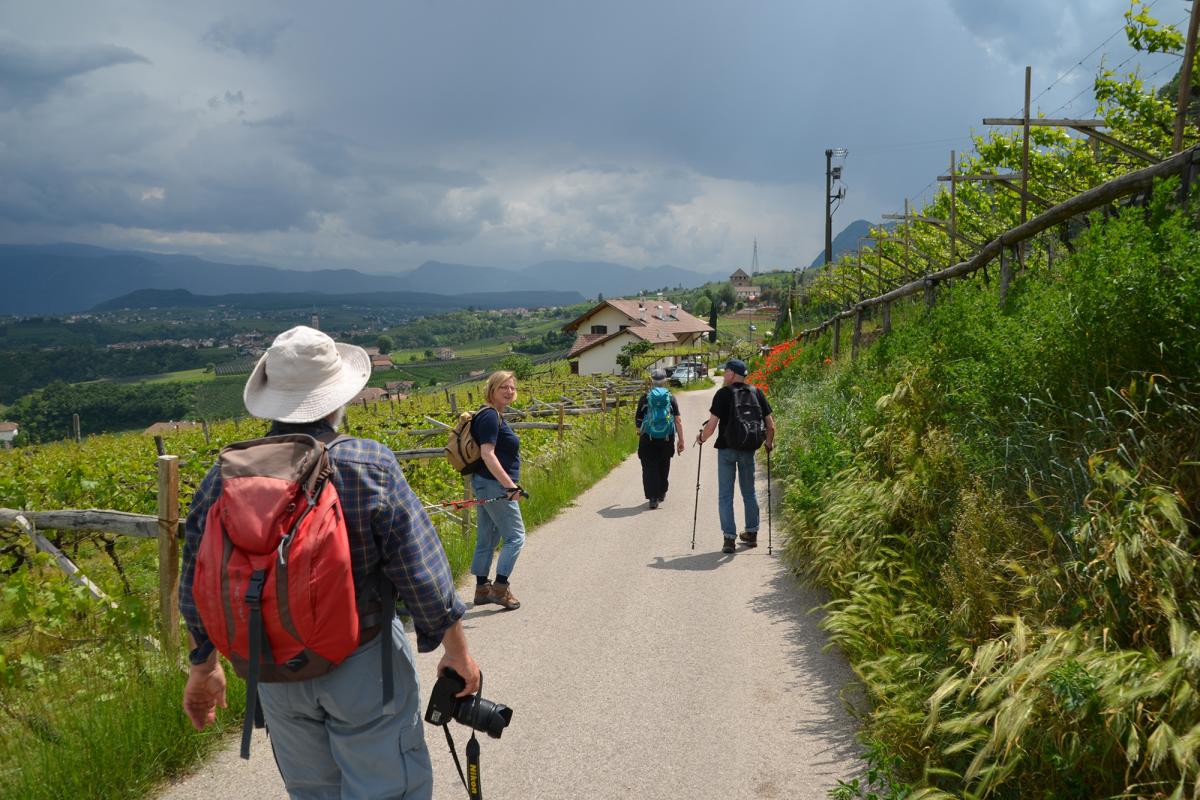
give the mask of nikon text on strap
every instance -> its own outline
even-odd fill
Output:
[[[482,800],[481,783],[480,749],[474,725],[471,726],[471,736],[466,746],[465,751],[467,759],[467,772],[464,774],[449,728],[449,724],[445,724],[443,728],[450,751],[458,773],[470,800]],[[474,719],[482,695],[483,675],[480,671],[480,685],[472,700],[473,705],[471,718]]]

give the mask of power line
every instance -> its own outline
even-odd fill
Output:
[[[1093,88],[1092,86],[1085,86],[1078,92],[1068,100],[1047,115],[1053,117],[1062,109],[1071,107],[1082,95]],[[1118,71],[1135,58],[1144,53],[1136,50],[1128,56],[1113,69],[1114,72]],[[1189,15],[1185,15],[1178,20],[1171,24],[1171,27],[1178,27],[1180,24],[1188,19]],[[1162,55],[1168,55],[1177,58],[1182,58],[1182,55],[1171,53],[1165,53]],[[1039,98],[1052,88],[1054,83],[1038,96]],[[1102,46],[1113,38],[1111,35],[1106,41],[1099,46]],[[1089,55],[1094,54],[1099,47],[1096,47]],[[1087,55],[1085,58],[1081,59],[1081,63],[1087,59]],[[1120,29],[1124,31],[1124,26]],[[1151,7],[1155,4],[1152,3],[1150,7]],[[1074,65],[1079,67],[1079,64]],[[1057,83],[1058,79],[1054,82]],[[1073,70],[1076,67],[1072,67]],[[1061,79],[1064,76],[1060,76]]]

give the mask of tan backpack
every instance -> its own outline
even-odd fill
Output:
[[[452,467],[462,474],[468,474],[474,471],[481,458],[480,448],[472,434],[471,428],[474,417],[483,409],[473,412],[462,412],[449,434],[447,443],[444,449],[444,455]]]

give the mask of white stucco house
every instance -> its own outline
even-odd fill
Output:
[[[0,443],[6,446],[10,446],[15,439],[19,432],[19,427],[16,422],[0,421]]]
[[[704,335],[712,330],[706,322],[665,301],[612,299],[602,301],[581,316],[564,326],[563,330],[576,332],[576,339],[567,357],[573,373],[584,375],[619,373],[621,368],[615,359],[623,346],[634,341],[648,341],[657,348],[670,349],[696,344]]]

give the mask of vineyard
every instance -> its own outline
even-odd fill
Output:
[[[0,510],[0,566],[4,602],[0,609],[0,755],[0,796],[61,797],[78,791],[70,769],[103,762],[111,767],[126,796],[137,797],[164,775],[182,768],[206,748],[212,735],[190,732],[179,708],[181,650],[160,646],[160,542],[102,531],[42,530],[49,547],[36,548],[28,530],[12,523],[17,511],[44,512],[61,509],[93,509],[130,514],[152,531],[160,517],[159,449],[177,458],[180,513],[223,445],[265,434],[267,422],[242,419],[164,433],[159,442],[143,435],[103,435],[0,452]],[[536,527],[635,448],[632,405],[641,385],[548,377],[524,383],[509,416],[521,439],[522,482],[533,496],[522,505],[527,526]],[[478,384],[402,400],[350,407],[346,427],[348,433],[378,439],[396,451],[413,491],[429,507],[456,576],[465,572],[474,546],[474,524],[468,511],[445,511],[436,505],[464,497],[466,481],[440,456],[447,428],[459,410],[479,405]],[[57,550],[94,584],[95,590],[67,579],[46,549]]]

